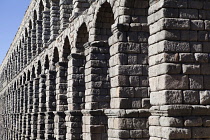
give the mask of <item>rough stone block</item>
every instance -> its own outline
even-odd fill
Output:
[[[205,104],[203,105],[210,104],[210,91],[200,91],[200,104]]]

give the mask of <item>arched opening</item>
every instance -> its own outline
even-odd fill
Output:
[[[31,39],[32,37],[32,32],[31,34],[32,30],[32,23],[30,19],[29,23],[28,32],[28,47],[27,45],[28,57],[27,55],[28,64],[31,60],[31,59],[32,51],[31,53],[32,49],[31,45],[32,41]]]
[[[41,63],[42,62],[38,61],[37,74],[37,76],[38,78],[41,73]]]
[[[43,19],[43,15],[44,7],[42,0],[41,0],[39,4],[39,20],[42,20]]]
[[[37,15],[37,11],[35,10],[34,9],[33,20],[33,24],[34,30],[36,27]]]
[[[100,60],[102,64],[97,67],[98,68],[102,69],[102,72],[98,73],[96,73],[97,76],[95,80],[94,78],[94,81],[102,81],[102,83],[100,87],[99,86],[100,94],[97,102],[99,102],[98,107],[99,109],[110,108],[110,84],[109,67],[110,51],[110,47],[108,44],[108,40],[111,36],[112,34],[111,27],[114,23],[114,15],[111,6],[108,2],[104,2],[106,3],[102,4],[97,14],[97,17],[95,25],[97,27],[95,27],[98,32],[96,32],[96,36],[97,40],[92,45],[100,50],[98,54],[98,59],[96,60]],[[97,77],[100,77],[99,80]]]
[[[87,27],[85,23],[83,23],[79,29],[78,31],[78,35],[76,41],[76,45],[77,51],[78,53],[82,53],[84,56],[84,49],[85,51],[84,44],[88,42],[89,35],[87,29]]]
[[[21,75],[20,80],[20,85],[24,84],[23,83],[23,80]]]
[[[28,69],[27,77],[27,81],[30,81],[30,71]]]
[[[78,80],[77,78],[78,83],[78,87],[80,87],[77,94],[78,94],[79,103],[78,101],[77,103],[78,109],[84,109],[85,107],[85,88],[86,90],[85,85],[85,66],[86,62],[85,55],[85,44],[88,43],[89,33],[88,35],[87,27],[85,23],[83,23],[79,29],[78,31],[78,35],[76,41],[76,48],[77,52],[80,57],[76,59],[79,63],[81,65],[78,65],[78,69],[80,69],[81,70],[77,73],[81,76],[78,76]]]
[[[55,46],[53,56],[53,60],[54,66],[59,60],[59,53],[57,48]]]
[[[67,37],[66,36],[64,43],[63,50],[63,54],[62,59],[63,57],[64,61],[68,61],[68,58],[67,58],[70,54],[71,51],[70,48],[69,38]]]
[[[85,55],[85,45],[88,41],[89,36],[86,25],[87,24],[83,23],[78,30],[75,44],[76,50],[76,54],[72,54],[71,57],[70,61],[72,61],[73,66],[70,66],[70,69],[72,69],[72,73],[68,74],[71,75],[78,75],[76,76],[71,78],[70,81],[71,85],[69,85],[70,89],[70,94],[69,98],[71,99],[69,103],[69,110],[81,110],[85,109],[85,88],[86,90],[85,83],[85,66],[86,62]],[[78,125],[74,126],[67,126],[71,131],[72,135],[82,138],[83,133],[82,132],[83,128],[82,127],[84,124],[83,119],[83,115],[80,115],[76,116],[76,115],[74,116],[82,121],[83,122],[79,122],[76,120],[72,122]],[[82,130],[79,132],[77,132],[77,130]]]
[[[36,26],[37,30],[36,33],[37,37],[36,38],[37,42],[36,40],[37,48],[37,54],[39,54],[43,49],[43,42],[42,38],[43,32],[43,16],[44,6],[42,2],[42,0],[41,0],[39,4],[38,13],[37,28]]]
[[[36,54],[36,50],[37,48],[36,44],[37,38],[36,30],[37,22],[37,14],[36,10],[34,10],[33,17],[33,21],[32,25],[33,23],[32,28],[31,35],[32,39],[31,37],[32,52],[32,58],[34,58]]]
[[[49,60],[48,55],[46,55],[45,60],[44,68],[45,70],[49,69]]]
[[[97,40],[101,40],[108,41],[109,38],[112,34],[111,27],[113,23],[114,25],[114,15],[111,7],[109,3],[107,2],[105,2],[105,3],[101,5],[101,7],[98,12],[97,15],[97,17],[95,27],[97,31],[96,33],[97,37]]]
[[[110,66],[109,64],[110,56],[110,47],[108,43],[108,39],[112,36],[112,32],[111,27],[114,23],[114,15],[111,6],[108,2],[105,2],[105,3],[101,5],[97,14],[95,24],[95,41],[91,42],[90,44],[90,48],[98,51],[90,52],[88,53],[90,54],[86,54],[86,66],[85,65],[86,70],[84,71],[93,70],[89,73],[85,73],[85,77],[92,77],[88,79],[85,79],[85,84],[87,85],[92,84],[90,85],[94,85],[89,89],[86,88],[85,95],[85,109],[97,110],[104,109],[109,109],[110,107],[110,88],[111,86],[109,70]],[[104,120],[103,122],[96,124],[99,125],[101,129],[102,127],[103,129],[103,133],[102,130],[99,134],[95,134],[95,133],[90,131],[92,140],[93,139],[100,134],[100,139],[107,140],[108,138],[108,133],[107,135],[108,127],[108,118],[105,113],[101,113],[100,118],[100,119]],[[89,62],[87,61],[94,62],[99,62],[99,64],[98,65],[94,65],[90,67],[87,65]],[[98,115],[93,115],[93,118],[97,119]],[[88,99],[91,97],[91,100]]]
[[[23,86],[25,84],[26,80],[26,73],[24,71],[23,80]]]
[[[35,77],[35,67],[33,66],[32,71],[32,73],[31,76],[33,80]]]

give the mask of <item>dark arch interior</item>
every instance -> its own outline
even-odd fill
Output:
[[[49,61],[48,54],[45,58],[45,66],[44,64],[45,70],[48,69],[49,69]]]
[[[28,71],[27,80],[28,82],[30,79],[30,71]]]
[[[35,78],[35,67],[33,65],[32,72],[32,78]]]
[[[68,61],[67,57],[70,55],[71,50],[70,49],[70,45],[68,37],[66,37],[64,42],[63,51],[63,57],[65,61]]]
[[[41,62],[39,60],[38,63],[37,74],[40,75],[41,73]]]
[[[58,49],[56,48],[54,48],[53,60],[54,64],[58,62],[59,60],[59,56]]]
[[[112,9],[109,3],[107,2],[106,2],[100,6],[102,7],[100,8],[98,14],[97,12],[96,26],[95,24],[96,28],[97,32],[96,31],[97,39],[98,40],[102,40],[107,41],[108,39],[112,34],[111,29],[111,25],[114,24],[114,15],[112,11]]]
[[[39,18],[41,21],[43,16],[44,6],[42,0],[41,0],[39,4]]]
[[[85,48],[84,50],[84,44],[88,42],[88,38],[89,36],[86,25],[84,22],[79,29],[78,32],[77,41],[76,39],[76,44],[77,52],[80,53],[84,53]]]

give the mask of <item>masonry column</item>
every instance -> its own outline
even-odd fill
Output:
[[[47,43],[50,38],[50,10],[46,9],[45,10],[44,12],[43,10],[43,16],[42,29],[43,27],[42,33],[42,37],[43,47],[46,47],[47,45]]]
[[[152,0],[150,4],[148,21],[150,26],[149,53],[149,77],[151,92],[151,102],[152,106],[151,111],[152,115],[149,119],[150,128],[149,128],[151,140],[167,139],[210,139],[210,128],[208,123],[210,114],[209,109],[210,100],[209,99],[210,92],[209,79],[210,74],[209,53],[210,53],[209,46],[209,27],[210,23],[209,19],[206,15],[209,11],[209,2],[205,1],[169,0],[164,0],[156,1]]]
[[[46,78],[45,74],[41,74],[40,76],[39,85],[39,110],[38,117],[37,132],[37,139],[40,140],[44,140],[45,138],[45,119],[46,103],[46,86],[45,81],[46,83]]]
[[[56,86],[55,88],[56,83],[55,85],[56,71],[54,70],[46,70],[46,105],[45,122],[45,139],[54,140],[55,140],[54,133],[54,116],[53,111],[56,111],[56,105],[55,92]]]
[[[110,89],[109,68],[109,47],[107,42],[105,41],[95,41],[93,42],[84,44],[85,50],[86,61],[85,68],[85,108],[86,109],[82,110],[83,116],[83,139],[87,139],[92,140],[96,139],[99,140],[104,140],[108,139],[107,131],[108,127],[108,119],[106,115],[104,114],[104,110],[109,108],[110,106]]]
[[[32,116],[31,112],[32,114],[33,104],[33,81],[28,81],[28,87],[27,92],[28,90],[27,103],[28,107],[27,108],[27,115],[26,130],[26,135],[29,139],[31,136],[31,114]]]
[[[22,128],[22,124],[23,120],[22,121],[23,111],[23,102],[24,96],[23,95],[24,87],[22,84],[20,87],[20,110],[19,123],[19,139],[21,140],[22,138],[22,130],[23,132]]]
[[[17,116],[15,117],[17,117],[16,121],[17,121],[16,129],[18,134],[18,140],[22,140],[20,138],[21,133],[19,132],[21,131],[20,128],[20,124],[21,110],[20,111],[21,107],[21,97],[20,93],[21,95],[20,90],[21,92],[20,86],[18,86],[17,93]]]
[[[54,131],[56,139],[57,140],[67,139],[66,138],[66,128],[65,119],[65,115],[64,111],[68,110],[67,97],[67,71],[68,63],[66,62],[58,62],[56,65],[56,112],[54,112],[55,116],[54,121],[54,127],[55,125]]]
[[[32,124],[31,129],[31,140],[33,140],[37,139],[37,127],[38,117],[38,113],[39,109],[38,111],[39,99],[39,78],[34,78],[33,83],[33,113],[31,115],[32,119],[31,117],[31,126]]]
[[[66,120],[67,132],[66,136],[67,140],[81,140],[82,138],[82,114],[81,110],[84,109],[84,99],[85,91],[84,74],[84,70],[85,56],[81,54],[77,53],[73,53],[67,58],[69,59],[68,64],[68,89],[67,94],[68,100],[67,98],[68,104],[68,111],[66,111]]]
[[[22,123],[22,131],[23,129],[22,134],[22,139],[25,140],[29,138],[26,134],[27,134],[27,113],[28,109],[27,111],[28,105],[28,85],[27,81],[24,85],[23,90],[23,108]]]
[[[60,31],[58,32],[61,32],[68,27],[69,22],[69,18],[71,14],[71,12],[73,8],[72,2],[71,0],[69,1],[64,0],[60,0],[59,7],[60,5]]]
[[[59,15],[60,17],[59,11],[60,7],[59,9],[59,0],[51,0],[50,3],[51,1],[50,14],[50,41],[52,41],[57,37],[59,33],[58,32],[60,28],[60,23],[59,19],[60,21]]]

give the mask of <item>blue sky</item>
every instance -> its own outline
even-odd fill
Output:
[[[24,16],[25,12],[27,9],[31,1],[32,0],[2,0],[0,6],[0,64],[1,64],[12,42]]]

